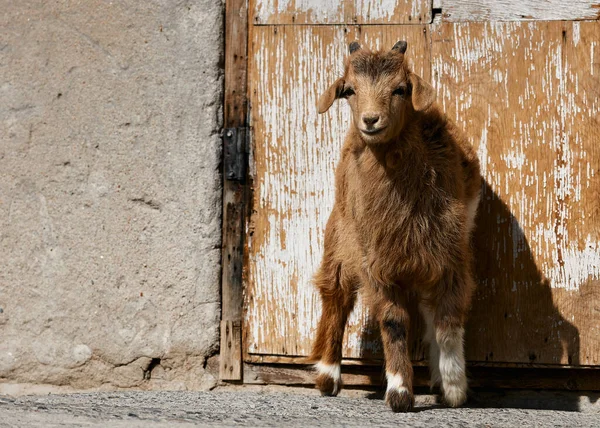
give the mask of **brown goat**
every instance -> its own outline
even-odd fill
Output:
[[[413,373],[408,346],[409,317],[407,307],[407,296],[410,291],[419,297],[419,306],[427,325],[425,339],[430,345],[429,357],[432,387],[440,384],[445,402],[452,407],[466,402],[467,384],[463,346],[464,325],[475,285],[471,273],[472,255],[470,239],[479,200],[481,181],[479,162],[473,149],[463,135],[436,105],[434,89],[410,70],[405,60],[406,42],[400,41],[388,52],[372,52],[362,48],[355,42],[350,45],[350,56],[346,59],[344,75],[325,91],[318,103],[319,114],[327,111],[336,98],[346,98],[351,108],[353,121],[345,140],[335,177],[336,189],[335,203],[326,227],[323,260],[314,280],[322,299],[322,313],[311,358],[317,362],[317,386],[324,395],[336,395],[341,387],[342,342],[346,323],[359,290],[370,305],[379,325],[384,348],[387,383],[386,401],[393,411],[408,411],[413,405],[412,379]]]

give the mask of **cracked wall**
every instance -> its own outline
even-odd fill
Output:
[[[0,392],[15,384],[45,384],[70,388],[131,388],[199,389],[212,387],[216,379],[206,370],[207,358],[218,350],[221,213],[220,141],[223,43],[222,0],[84,1],[0,0],[0,223]]]

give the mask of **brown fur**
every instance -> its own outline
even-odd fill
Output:
[[[396,50],[375,53],[360,48],[346,59],[344,75],[325,92],[319,101],[319,112],[325,112],[337,98],[347,98],[352,111],[353,122],[347,134],[335,175],[336,191],[335,203],[326,227],[324,256],[314,281],[321,294],[323,309],[311,358],[329,364],[339,364],[342,356],[342,340],[347,319],[354,306],[357,291],[363,293],[378,318],[385,354],[387,372],[401,373],[408,390],[407,396],[393,392],[386,399],[394,411],[408,410],[412,404],[412,368],[408,351],[409,318],[406,305],[408,291],[419,294],[423,305],[433,312],[435,328],[439,332],[461,328],[464,324],[474,287],[470,269],[472,261],[468,212],[469,204],[476,204],[481,184],[478,158],[464,136],[434,102],[434,89],[410,70],[402,54]],[[320,378],[318,386],[324,394],[331,394],[332,383]]]

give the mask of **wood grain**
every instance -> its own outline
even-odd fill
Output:
[[[547,21],[556,20],[597,20],[600,16],[600,1],[596,0],[547,0],[543,1],[535,0],[442,0],[442,11],[444,20],[450,22],[479,21],[508,21],[541,20]]]
[[[241,321],[221,321],[221,330],[219,376],[220,380],[242,380],[242,355],[241,340],[242,330]]]
[[[253,31],[253,56],[250,61],[250,75],[253,136],[253,156],[255,165],[253,214],[250,229],[246,316],[247,352],[252,354],[307,355],[320,312],[320,300],[310,281],[322,257],[323,230],[334,201],[334,171],[349,121],[349,111],[343,100],[336,104],[326,115],[318,115],[315,107],[318,97],[342,72],[343,59],[349,42],[358,39],[367,46],[391,48],[398,39],[408,39],[410,60],[415,66],[415,71],[430,79],[429,51],[430,41],[426,26],[370,26],[359,32],[356,28],[336,27],[254,26]],[[350,358],[368,358],[382,352],[376,329],[370,327],[368,311],[359,304],[351,317],[347,331],[344,356]],[[414,359],[424,358],[419,335],[414,334]],[[412,327],[418,328],[418,320]]]
[[[498,388],[548,390],[594,391],[600,390],[600,369],[537,368],[503,368],[472,366],[467,365],[467,370],[470,381],[469,388]],[[253,384],[272,384],[313,386],[315,374],[312,366],[292,365],[272,365],[264,364],[258,365],[245,363],[244,368],[244,378],[246,383]],[[370,386],[381,387],[384,383],[382,366],[364,367],[342,367],[342,381],[345,387],[359,386],[363,387]],[[413,383],[414,387],[427,387],[429,383],[429,373],[427,367],[414,367],[414,376]],[[471,403],[476,402],[477,394],[472,394]]]
[[[426,24],[431,22],[432,17],[431,4],[431,0],[355,0],[353,21],[359,24]]]
[[[476,268],[479,285],[466,335],[467,359],[478,361],[529,362],[552,364],[600,365],[600,310],[600,219],[598,215],[600,184],[598,173],[600,162],[598,115],[600,111],[600,81],[593,58],[599,55],[600,23],[539,22],[535,23],[494,23],[442,24],[433,36],[433,73],[441,104],[449,115],[467,132],[479,155],[485,180],[475,239],[477,257]]]
[[[427,0],[344,0],[340,1],[324,0],[252,0],[251,5],[251,22],[255,25],[289,25],[356,24],[423,24],[431,22],[431,2]]]
[[[248,242],[248,274],[244,331],[248,360],[263,355],[291,357],[308,355],[321,304],[310,280],[320,261],[324,226],[333,203],[333,172],[349,120],[349,110],[341,101],[325,115],[317,115],[315,106],[318,95],[342,72],[341,64],[349,42],[357,39],[369,46],[386,48],[399,39],[409,40],[409,57],[423,77],[434,82],[442,107],[467,132],[481,159],[485,182],[474,244],[477,256],[475,268],[479,285],[467,331],[466,359],[479,363],[587,366],[600,366],[600,123],[600,22],[510,22],[502,23],[447,23],[429,26],[254,26],[249,70],[253,133],[254,181],[253,211]],[[345,359],[381,359],[381,349],[367,310],[359,305],[351,317],[345,339]],[[422,362],[424,354],[418,331],[420,319],[414,310],[411,334],[413,360]]]
[[[535,369],[563,368],[582,369],[595,369],[599,366],[592,366],[560,364],[553,365],[545,364],[539,364],[534,362],[520,363],[510,363],[490,361],[469,361],[469,367],[484,367],[505,368],[512,369],[516,368]],[[266,355],[248,354],[243,361],[253,364],[293,365],[309,365],[314,363],[308,357],[296,356]],[[382,358],[375,358],[369,359],[367,358],[353,359],[344,358],[341,363],[344,366],[382,366],[384,362]],[[425,360],[421,361],[413,361],[413,367],[428,366],[428,362]]]
[[[242,317],[243,292],[242,273],[244,254],[244,232],[246,201],[248,193],[246,185],[242,182],[230,181],[223,173],[222,267],[222,313],[221,338],[228,334],[225,328],[229,322],[240,322]],[[227,0],[225,7],[225,66],[224,99],[224,128],[243,127],[247,125],[247,54],[248,36],[247,13],[248,8],[247,0]],[[227,380],[241,380],[241,333],[232,339],[240,342],[231,347],[221,347],[221,375]],[[234,371],[225,370],[227,363],[227,368],[236,367]]]

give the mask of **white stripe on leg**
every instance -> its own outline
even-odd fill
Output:
[[[408,393],[408,388],[404,384],[404,380],[402,375],[397,373],[394,374],[386,371],[387,384],[386,395],[389,391],[394,390],[400,393]]]
[[[339,392],[341,381],[341,364],[329,364],[319,361],[315,366],[316,371],[320,375],[325,375],[333,379],[334,383],[334,389],[332,392],[333,395],[335,395]]]

